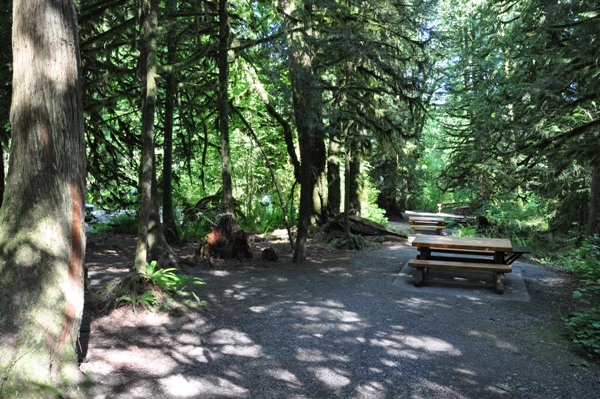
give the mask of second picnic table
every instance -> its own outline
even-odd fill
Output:
[[[440,217],[411,216],[409,218],[409,226],[412,234],[415,229],[436,229],[436,234],[441,235],[444,228],[445,228],[446,222],[444,218]]]
[[[510,263],[524,252],[516,252],[517,256],[505,256],[509,253],[516,253],[510,239],[485,238],[457,237],[444,236],[418,235],[411,244],[419,248],[419,257],[409,260],[408,265],[417,268],[416,281],[417,286],[423,285],[428,272],[430,268],[436,268],[479,271],[487,271],[495,273],[495,288],[497,293],[504,293],[504,273],[512,273],[512,267]],[[442,253],[436,256],[432,253]]]

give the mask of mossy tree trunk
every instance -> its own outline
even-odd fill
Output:
[[[140,181],[140,188],[141,198],[136,255],[131,271],[144,272],[146,263],[156,259],[161,267],[176,264],[176,259],[166,240],[160,219],[155,158],[155,138],[154,123],[156,110],[157,58],[158,0],[140,0],[140,21],[142,32],[142,37],[140,45],[140,68],[142,79],[142,132],[143,142]]]
[[[81,377],[77,364],[76,346],[83,309],[83,264],[85,252],[84,202],[86,161],[76,4],[71,0],[13,0],[13,92],[10,119],[12,131],[12,146],[3,205],[0,211],[0,376],[0,398],[70,397],[69,390]]]

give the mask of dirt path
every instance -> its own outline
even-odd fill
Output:
[[[292,264],[288,243],[280,241],[255,243],[255,259],[247,262],[228,262],[212,267],[187,268],[186,273],[201,277],[207,284],[197,291],[209,304],[208,310],[178,316],[144,314],[134,317],[131,313],[119,311],[91,321],[87,357],[81,368],[94,382],[93,388],[81,397],[92,398],[471,398],[600,398],[600,367],[571,352],[563,333],[561,320],[571,309],[572,282],[569,277],[531,265],[522,266],[530,298],[529,302],[434,294],[425,290],[403,291],[393,284],[405,261],[417,253],[409,246],[372,245],[372,249],[359,252],[341,252],[315,243],[309,247],[310,261],[300,265]],[[125,270],[132,257],[135,240],[128,236],[91,235],[88,247],[87,265],[95,287]],[[277,263],[260,261],[260,250],[267,246],[275,247],[280,257]],[[192,254],[194,247],[181,248],[182,255]]]

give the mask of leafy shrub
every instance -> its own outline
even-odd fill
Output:
[[[385,211],[377,206],[377,199],[381,190],[376,189],[369,178],[366,178],[364,182],[364,187],[361,196],[361,217],[386,226],[389,222],[385,214]]]
[[[600,359],[600,238],[598,235],[594,235],[583,240],[582,244],[567,270],[578,274],[582,276],[584,285],[573,293],[574,297],[579,299],[583,306],[564,320],[570,335],[572,341],[591,355]]]
[[[128,303],[135,312],[139,306],[151,311],[160,310],[166,311],[175,307],[175,296],[193,298],[186,304],[194,306],[206,306],[205,302],[200,300],[194,292],[185,290],[190,285],[200,285],[205,284],[201,279],[175,273],[176,268],[156,269],[156,261],[146,264],[145,270],[141,273],[130,272],[122,280],[109,284],[98,292],[98,302],[105,311],[111,308],[115,308]]]
[[[586,305],[565,319],[566,326],[569,331],[570,337],[575,344],[585,350],[593,357],[600,358],[600,303],[598,303],[598,297],[600,294],[600,279],[594,282],[588,281],[585,287],[581,288],[574,292],[574,297],[579,299]]]
[[[93,226],[92,231],[96,233],[103,232],[109,232],[127,234],[136,234],[138,230],[138,218],[136,215],[132,215],[125,212],[126,213],[119,213],[118,215],[111,217],[107,223],[99,223]]]
[[[239,223],[241,228],[248,231],[254,231],[263,234],[274,231],[276,229],[284,227],[284,218],[282,209],[278,206],[275,206],[261,202],[254,207],[253,212],[244,220]]]
[[[461,224],[459,230],[453,235],[460,237],[475,237],[476,235],[476,226],[472,225],[465,224]]]

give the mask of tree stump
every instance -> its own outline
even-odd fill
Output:
[[[199,252],[203,260],[210,260],[210,258],[227,259],[237,259],[252,258],[253,254],[249,239],[244,231],[236,228],[233,215],[229,214],[225,214],[220,217],[217,225],[213,229],[200,243]]]

